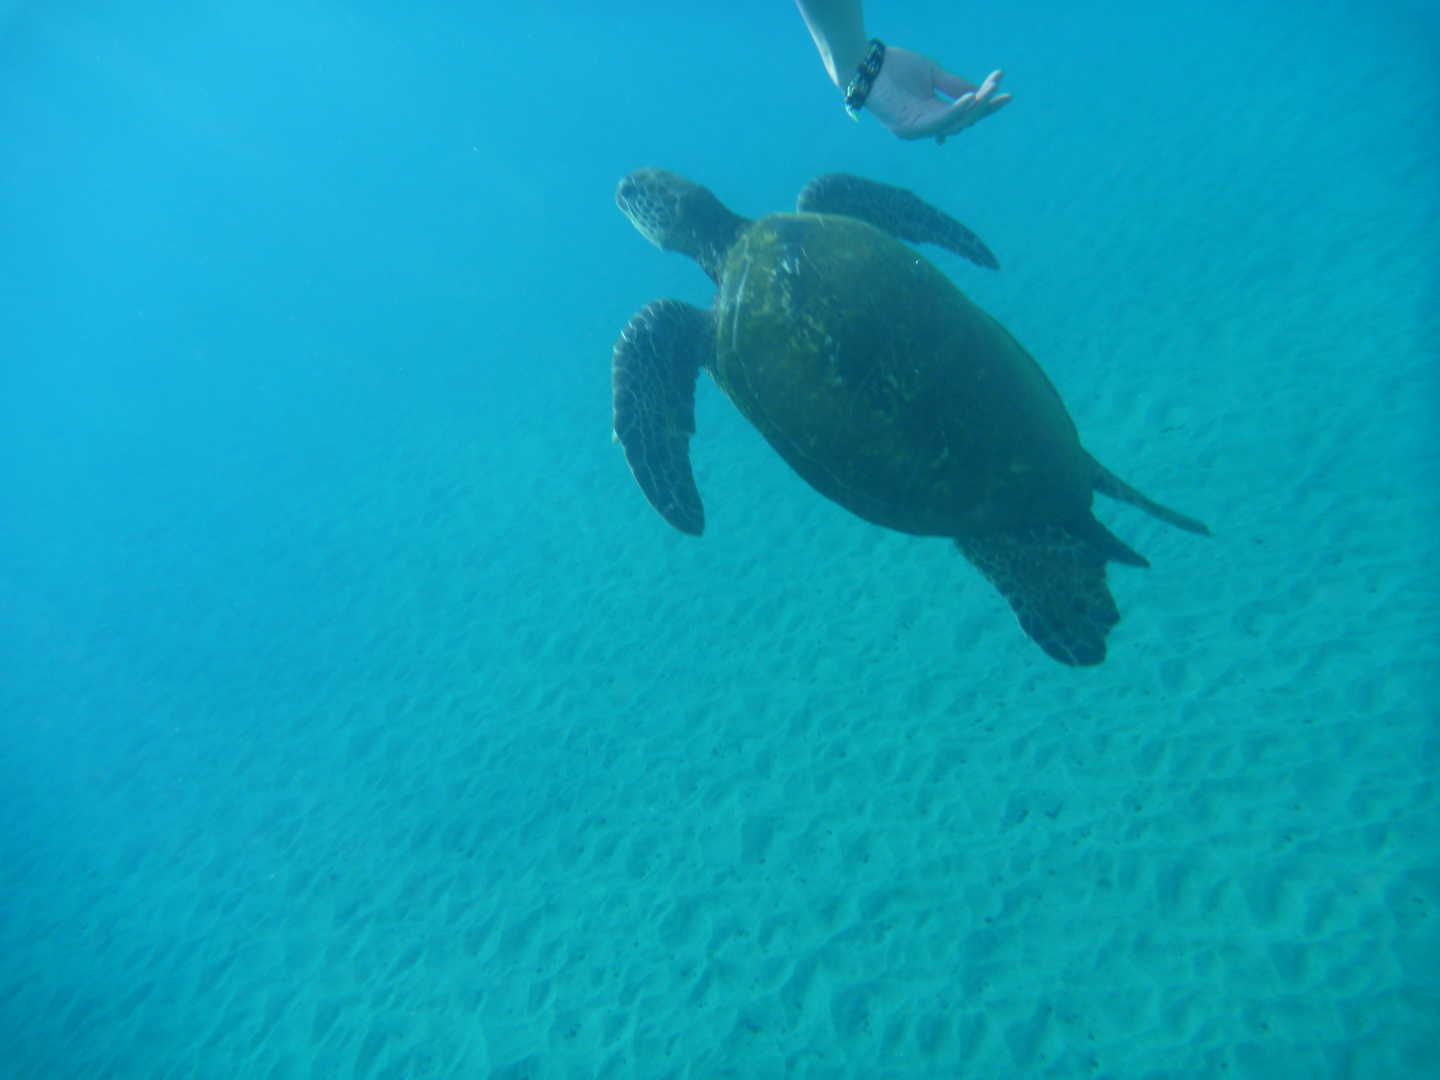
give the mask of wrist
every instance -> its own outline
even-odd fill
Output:
[[[855,68],[854,73],[843,88],[847,113],[854,119],[858,120],[858,114],[869,96],[879,76],[885,61],[886,47],[879,39],[871,39],[868,43],[865,51]]]

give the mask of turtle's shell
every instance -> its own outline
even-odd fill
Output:
[[[1062,522],[1083,516],[1090,505],[1096,466],[1079,444],[1076,429],[1056,391],[1035,361],[1002,326],[965,297],[948,278],[912,248],[861,221],[833,215],[776,214],[750,224],[729,250],[716,303],[716,382],[783,458],[819,492],[875,524],[914,534],[956,536]]]

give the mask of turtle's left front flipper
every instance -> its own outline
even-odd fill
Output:
[[[649,304],[634,316],[615,345],[612,368],[614,435],[621,444],[631,471],[649,502],[672,526],[689,535],[702,535],[705,515],[688,456],[688,443],[695,430],[694,403],[695,384],[700,369],[714,361],[715,341],[712,315],[679,300],[663,299]]]
[[[1078,531],[1053,525],[954,540],[961,553],[991,582],[1010,604],[1023,631],[1052,658],[1069,666],[1090,666],[1102,663],[1106,655],[1105,637],[1121,616],[1106,583],[1106,556]],[[1111,556],[1125,562],[1144,561],[1126,549]]]
[[[913,243],[928,242],[946,249],[985,268],[999,269],[998,260],[978,236],[962,224],[907,190],[846,174],[832,173],[811,180],[802,191],[797,202],[798,212],[842,215],[864,221],[900,239]]]

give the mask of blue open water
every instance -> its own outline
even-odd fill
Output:
[[[850,124],[790,3],[671,4],[97,3],[0,3],[0,1078],[801,1077],[1415,1077],[1440,1075],[1440,878],[1437,707],[1440,489],[1440,14],[1428,2],[871,4],[868,29],[975,78],[1004,66],[1013,105],[945,145],[900,143],[869,118]],[[706,304],[712,287],[690,262],[647,246],[613,206],[617,178],[642,164],[685,172],[750,217],[787,208],[810,176],[844,170],[912,188],[984,236],[1005,268],[991,276],[942,254],[935,261],[1029,346],[1062,392],[1090,449],[1155,497],[1207,520],[1217,538],[1203,541],[1110,506],[1105,520],[1155,564],[1110,574],[1124,615],[1103,669],[1061,669],[1023,639],[1001,601],[946,545],[880,533],[804,488],[709,385],[701,389],[694,456],[710,524],[701,542],[676,535],[644,503],[610,437],[610,346],[634,310],[660,295]]]

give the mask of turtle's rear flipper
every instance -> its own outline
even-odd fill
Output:
[[[928,242],[946,249],[985,268],[999,269],[998,260],[979,237],[962,224],[907,190],[845,174],[835,173],[818,177],[807,184],[798,198],[797,209],[803,213],[836,214],[862,220],[900,239],[914,243]]]
[[[1182,529],[1210,537],[1212,532],[1201,522],[1156,503],[1118,477],[1096,461],[1099,471],[1093,483],[1094,490],[1111,498],[1132,504],[1158,519]]]
[[[649,502],[667,521],[682,532],[698,536],[704,529],[704,510],[694,479],[688,452],[689,438],[695,433],[694,394],[698,371],[713,358],[715,344],[711,314],[674,299],[662,299],[646,306],[634,316],[615,345],[612,369],[614,435],[622,446],[631,471]]]
[[[1052,525],[954,540],[961,553],[994,585],[1011,606],[1023,631],[1052,658],[1070,666],[1099,665],[1106,657],[1105,637],[1121,617],[1105,581],[1106,556],[1077,531]]]

